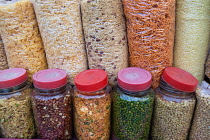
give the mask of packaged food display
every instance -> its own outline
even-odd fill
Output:
[[[112,123],[113,131],[113,135],[112,139],[115,140],[134,140],[145,139],[145,140],[149,138],[150,126],[151,119],[152,117],[154,98],[154,92],[150,87],[152,82],[152,78],[151,74],[147,71],[140,68],[129,67],[121,70],[118,73],[118,86],[115,90],[113,96],[113,114]]]
[[[108,74],[109,82],[112,86],[117,84],[117,72],[122,69],[128,67],[128,53],[127,42],[125,22],[122,4],[121,0],[81,0],[81,6],[83,26],[86,44],[87,55],[88,59],[89,67],[91,69],[101,69],[105,70]]]
[[[56,68],[65,70],[68,74],[68,78],[71,84],[74,84],[73,79],[78,73],[87,69],[87,64],[85,48],[81,19],[80,10],[80,0],[47,0],[49,1],[43,0],[32,0],[34,7],[41,34],[43,41],[47,59],[49,69]]]
[[[48,69],[40,71],[33,75],[33,80],[35,88],[31,95],[34,115],[35,120],[37,128],[38,136],[43,139],[58,140],[70,140],[72,137],[72,130],[73,126],[72,121],[72,99],[71,90],[70,86],[66,84],[67,82],[67,75],[65,71],[58,69]]]
[[[21,68],[10,68],[12,69],[8,69],[0,71],[0,129],[2,133],[3,138],[16,138],[29,139],[34,137],[36,132],[34,122],[31,104],[30,100],[31,84],[27,83],[27,77],[26,70]]]
[[[173,59],[173,54],[175,22],[175,0],[166,0],[162,1],[152,0],[122,0],[124,7],[125,16],[126,16],[128,44],[129,48],[129,58],[130,66],[142,68],[150,71],[153,77],[153,82],[152,87],[155,88],[159,85],[160,76],[164,68],[172,65]]]
[[[174,67],[166,67],[162,75],[159,87],[156,89],[155,98],[155,102],[153,119],[152,128],[152,134],[151,132],[152,139],[159,139],[163,140],[163,139],[167,140],[172,138],[176,140],[186,140],[187,138],[190,127],[196,101],[194,94],[194,92],[198,83],[197,79],[193,76],[187,72],[181,69]]]
[[[210,1],[208,0],[177,0],[176,9],[176,33],[174,55],[174,66],[182,69],[187,71],[197,78],[200,83],[204,78],[204,64],[207,56],[208,48],[208,44],[210,32],[210,11],[209,13],[210,5]]]
[[[92,70],[87,70],[80,73],[76,76],[74,80],[75,84],[74,95],[74,119],[75,135],[77,139],[78,140],[109,140],[110,134],[110,125],[111,99],[110,95],[111,89],[111,87],[107,85],[108,81],[107,74],[106,72],[100,69],[90,69]]]
[[[210,51],[209,49],[208,54],[205,64],[205,74],[210,80]],[[210,48],[210,47],[209,46],[209,48]]]
[[[189,139],[192,140],[206,140],[210,138],[210,116],[210,86],[207,82],[203,81],[197,88],[195,93],[196,93],[197,102],[196,107],[192,124],[191,128],[190,135]]]
[[[1,40],[1,35],[0,37],[0,70],[8,69],[8,65],[5,51],[2,39]]]
[[[42,45],[42,40],[38,29],[38,25],[36,19],[32,3],[28,0],[20,0],[20,1],[10,4],[0,5],[0,32],[4,45],[7,57],[9,67],[12,68],[23,68],[27,70],[30,82],[31,80],[32,75],[40,70],[48,68],[47,67],[47,65],[43,46]]]

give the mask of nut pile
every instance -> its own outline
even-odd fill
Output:
[[[7,95],[0,95],[0,128],[2,132],[3,137],[8,138],[14,138],[25,139],[29,139],[34,137],[36,132],[34,122],[32,110],[30,99],[30,95],[31,89],[27,88],[23,90],[16,93],[14,93]]]
[[[75,134],[78,140],[87,140],[85,139],[92,140],[109,140],[110,134],[110,125],[111,99],[110,94],[105,92],[106,91],[101,91],[100,95],[91,96],[85,95],[80,94],[77,90],[74,93],[74,112]]]
[[[7,56],[8,64],[10,68],[24,68],[28,71],[29,81],[30,81],[33,74],[43,69],[47,68],[46,60],[43,46],[42,45],[42,40],[39,31],[32,3],[28,0],[22,0],[15,3],[7,5],[1,6],[0,11],[0,32],[4,45]]]
[[[72,85],[73,83],[73,79],[78,73],[87,69],[87,64],[84,39],[83,38],[82,24],[81,22],[80,5],[79,0],[40,0],[32,0],[34,7],[41,34],[43,41],[47,59],[49,69],[55,68],[64,69],[68,74],[68,78]]]
[[[153,109],[154,98],[154,94],[153,90],[149,90],[149,92],[147,93],[143,93],[143,95],[139,96],[133,96],[122,93],[118,88],[114,93],[113,102],[113,131],[115,137],[120,140],[133,140],[144,139],[148,139],[150,130],[150,125]]]
[[[2,39],[1,40],[1,35],[0,37],[0,70],[8,69],[8,65],[5,51]]]
[[[35,121],[36,122],[38,135],[43,139],[51,139],[55,140],[56,139],[63,140],[67,140],[72,138],[72,98],[70,92],[71,91],[65,91],[64,93],[55,95],[42,96],[36,93],[38,91],[33,91],[32,96],[32,103]],[[48,94],[52,94],[54,93],[50,93]]]
[[[210,86],[207,82],[203,81],[201,85],[196,89],[196,94],[197,102],[195,111],[193,121],[191,128],[190,135],[190,140],[206,140],[210,138]]]
[[[160,76],[164,68],[172,65],[173,55],[173,51],[175,23],[175,0],[122,0],[127,21],[127,32],[129,51],[130,56],[129,59],[130,65],[134,67],[139,67],[150,71],[153,77],[153,83],[152,87],[155,88],[159,85]]]
[[[105,70],[108,74],[109,82],[112,86],[117,84],[117,75],[118,71],[128,66],[128,58],[127,54],[128,50],[127,45],[126,31],[124,15],[121,0],[82,0],[81,3],[82,18],[85,38],[89,67],[91,69],[101,69]]]
[[[210,5],[210,1],[208,0],[176,0],[176,28],[174,56],[174,66],[182,69],[187,71],[193,75],[200,83],[204,78],[204,64],[207,56],[208,48],[209,50],[208,44],[210,32],[210,11],[209,13]]]
[[[192,96],[188,98],[176,98],[164,95],[159,93],[159,89],[157,89],[155,100],[154,113],[153,117],[152,132],[151,137],[152,135],[152,139],[161,140],[169,140],[173,138],[173,140],[183,140],[187,139],[188,134],[194,110],[195,104],[196,101],[194,96]]]

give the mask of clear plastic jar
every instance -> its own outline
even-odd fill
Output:
[[[152,77],[150,73],[150,72],[140,68],[131,67],[129,68],[125,68],[118,72],[118,86],[115,91],[113,97],[113,116],[112,120],[113,126],[113,140],[130,140],[147,139],[149,138],[150,126],[152,116],[154,99],[154,93],[153,89],[150,88],[152,81]]]
[[[181,69],[174,67],[166,67],[162,75],[159,87],[157,88],[155,92],[156,92],[153,121],[152,128],[152,139],[159,140],[164,140],[162,139],[169,140],[167,139],[179,140],[183,140],[187,139],[192,118],[196,101],[195,97],[194,92],[198,83],[197,79],[187,72]]]
[[[110,134],[110,123],[111,101],[111,95],[110,97],[111,88],[108,84],[108,81],[107,74],[105,71],[97,69],[90,69],[92,70],[87,70],[80,73],[76,76],[74,80],[75,84],[74,95],[74,112],[75,134],[77,139],[80,140],[109,140]]]
[[[25,69],[19,68],[11,68],[13,69],[8,69],[0,71],[0,128],[2,132],[2,136],[5,138],[16,138],[29,139],[34,137],[35,135],[35,129],[33,116],[31,104],[30,100],[31,84],[27,82],[27,74]]]
[[[56,140],[54,139],[64,140],[68,140],[72,138],[72,101],[71,88],[67,83],[67,75],[64,70],[56,69],[48,69],[40,71],[33,75],[33,80],[35,88],[31,95],[32,97],[32,103],[34,115],[35,120],[39,137],[43,139],[49,139]]]
[[[196,108],[195,110],[193,119],[191,128],[190,133],[189,139],[192,140],[209,140],[210,138],[210,84],[205,81],[201,82],[203,83],[200,83],[196,90],[196,97],[197,101]]]

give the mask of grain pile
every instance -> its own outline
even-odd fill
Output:
[[[200,82],[203,80],[204,76],[204,65],[206,58],[208,50],[208,43],[210,30],[210,1],[208,0],[177,0],[176,15],[176,31],[174,59],[174,66],[182,69],[187,71],[197,78]]]
[[[117,72],[122,69],[128,67],[127,44],[125,21],[123,13],[122,2],[119,0],[82,0],[81,5],[82,16],[84,32],[86,44],[87,53],[89,66],[90,69],[101,69],[105,70],[108,74],[109,78],[109,83],[112,85],[116,85],[117,79]]]
[[[85,47],[82,30],[82,26],[79,5],[79,0],[58,0],[60,1],[54,0],[32,0],[35,10],[36,15],[40,30],[43,41],[47,59],[49,69],[50,68],[55,68],[64,69],[68,73],[68,77],[71,84],[73,84],[73,79],[78,73],[87,69]]]
[[[152,87],[155,88],[159,85],[160,76],[164,68],[172,65],[173,57],[174,32],[175,14],[175,0],[166,0],[162,1],[152,0],[123,0],[124,10],[127,21],[127,29],[129,50],[130,56],[129,60],[131,66],[135,67],[139,67],[147,70],[151,72],[153,77],[153,83]]]
[[[41,37],[38,29],[38,25],[36,19],[32,3],[28,0],[22,0],[8,5],[6,5],[0,6],[0,32],[4,45],[7,57],[9,67],[12,68],[24,68],[26,69],[28,73],[29,79],[31,82],[31,76],[35,73],[43,69],[47,68],[46,60],[42,43]]]
[[[193,121],[190,133],[190,140],[206,140],[210,138],[210,86],[207,82],[203,81],[201,84],[196,90],[197,103]]]
[[[5,51],[2,39],[1,40],[1,35],[0,37],[0,70],[8,69],[8,65]]]

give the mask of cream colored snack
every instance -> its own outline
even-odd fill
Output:
[[[47,65],[44,50],[44,46],[43,48],[41,37],[38,29],[38,25],[36,19],[32,3],[28,0],[22,0],[15,3],[10,4],[6,5],[0,7],[0,33],[3,40],[6,53],[9,67],[12,68],[24,68],[27,70],[29,77],[30,82],[33,74],[39,71],[47,68]]]
[[[60,1],[54,0],[33,0],[33,3],[35,10],[36,15],[40,30],[44,45],[46,53],[47,60],[49,68],[57,68],[65,70],[68,74],[68,77],[71,84],[73,84],[73,79],[78,73],[83,71],[87,69],[87,64],[82,28],[81,17],[79,4],[80,0],[58,0]]]
[[[204,65],[206,58],[208,50],[208,43],[210,30],[210,11],[209,13],[210,5],[210,1],[208,0],[177,0],[176,15],[176,27],[174,60],[174,66],[182,69],[187,71],[197,78],[200,82],[203,80],[204,76]]]
[[[203,81],[198,87],[196,90],[196,94],[197,100],[196,109],[195,109],[193,122],[191,127],[190,136],[189,140],[208,140],[210,137],[210,86],[207,82]]]
[[[1,35],[0,37],[0,70],[8,69],[8,65],[5,51],[2,39],[1,40]]]
[[[128,58],[127,54],[128,50],[127,45],[125,22],[122,5],[122,2],[119,0],[82,0],[81,3],[82,18],[85,38],[89,67],[91,69],[101,69],[105,70],[108,74],[109,78],[109,82],[111,85],[115,85],[117,80],[117,72],[122,69],[128,67]]]

